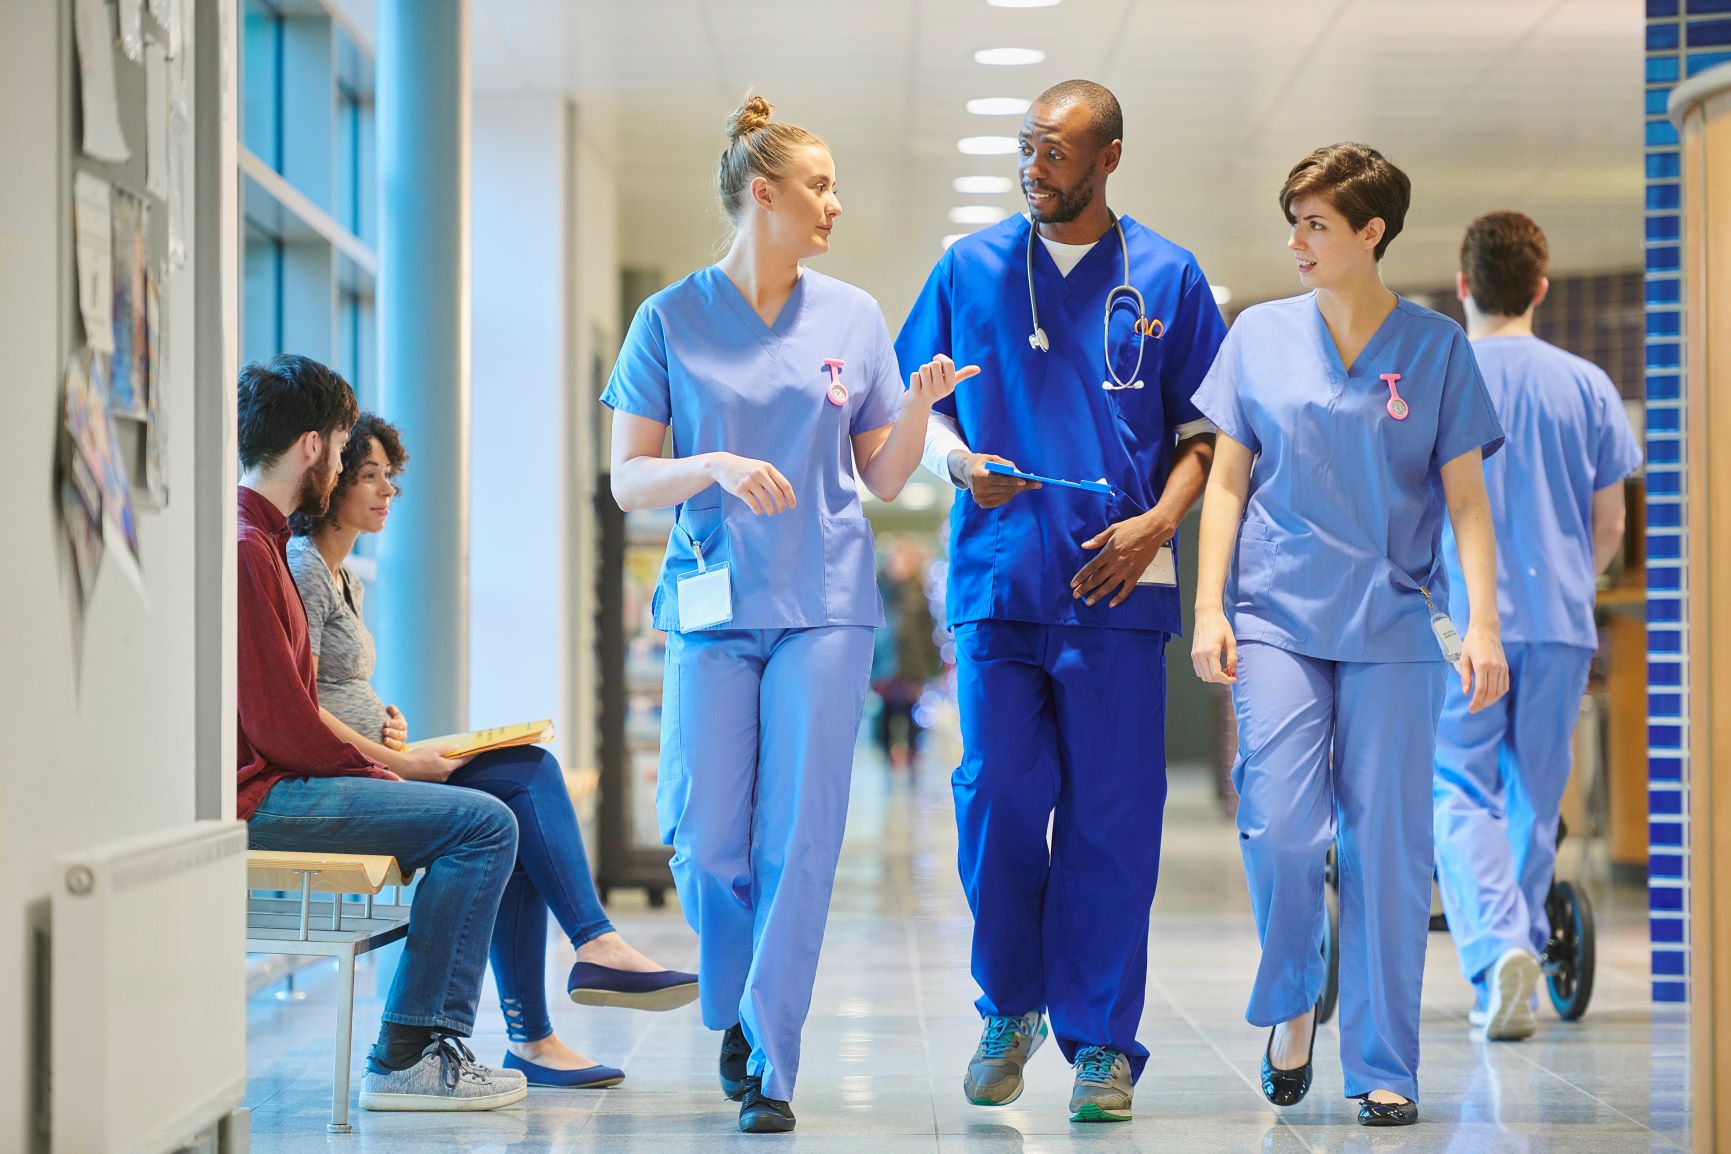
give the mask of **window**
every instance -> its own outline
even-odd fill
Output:
[[[235,0],[242,20],[240,175],[243,220],[241,322],[243,360],[264,359],[282,352],[301,353],[330,365],[350,380],[363,406],[378,405],[376,318],[375,181],[373,60],[331,0]]]

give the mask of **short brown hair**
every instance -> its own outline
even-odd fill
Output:
[[[1382,218],[1386,229],[1373,254],[1379,262],[1391,242],[1401,232],[1411,197],[1411,183],[1406,174],[1371,146],[1353,143],[1341,143],[1318,149],[1293,166],[1279,192],[1279,203],[1288,223],[1296,223],[1291,204],[1300,196],[1319,195],[1344,216],[1355,231],[1364,229],[1372,219]]]
[[[387,459],[387,477],[394,479],[406,466],[409,456],[402,443],[399,429],[371,412],[361,412],[351,431],[341,459],[342,469],[323,514],[315,517],[298,510],[290,515],[290,528],[295,536],[312,537],[322,531],[339,527],[337,511],[340,497],[354,484],[359,470],[370,453],[372,442],[377,442]]]
[[[1481,215],[1469,225],[1460,250],[1460,267],[1466,278],[1471,298],[1478,309],[1487,315],[1522,316],[1532,305],[1548,266],[1548,244],[1543,230],[1529,217],[1519,212],[1499,211]]]
[[[741,105],[729,118],[727,129],[729,144],[722,154],[718,168],[717,187],[725,212],[734,223],[739,221],[752,180],[759,175],[774,181],[782,179],[793,161],[795,149],[807,145],[825,146],[821,138],[805,129],[785,122],[772,122],[773,105],[761,95],[748,93]]]

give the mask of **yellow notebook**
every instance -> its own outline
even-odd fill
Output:
[[[554,731],[552,719],[535,721],[417,740],[407,744],[407,750],[447,747],[443,754],[450,758],[463,757],[499,749],[543,743],[552,740]]]

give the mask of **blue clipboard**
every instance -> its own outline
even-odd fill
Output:
[[[989,461],[984,463],[984,467],[987,472],[1058,487],[1105,495],[1110,495],[1113,491],[1112,486],[1104,481],[1072,481],[1022,472],[1010,466],[995,462]]]

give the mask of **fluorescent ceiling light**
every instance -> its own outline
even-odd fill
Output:
[[[946,235],[942,239],[943,246],[945,250],[961,239],[970,234],[964,233],[955,233]]]
[[[961,205],[950,208],[948,215],[950,222],[958,224],[983,225],[996,223],[1009,215],[1006,209],[990,205]]]
[[[1024,98],[1008,97],[988,97],[971,99],[966,102],[967,111],[975,115],[994,116],[1022,115],[1029,109],[1030,101]]]
[[[1039,49],[1007,48],[984,49],[974,52],[974,58],[977,63],[988,65],[1007,66],[1015,66],[1039,64],[1045,60],[1045,53]]]
[[[1227,286],[1211,284],[1210,289],[1217,306],[1226,306],[1232,299],[1232,292]]]
[[[1056,6],[1062,0],[986,0],[989,6],[1004,8],[1039,8]]]
[[[960,139],[957,144],[958,149],[962,154],[983,156],[1008,155],[1017,152],[1020,146],[1016,138],[1007,136],[973,136]]]
[[[973,195],[989,195],[1009,193],[1015,186],[1009,177],[991,175],[966,175],[955,178],[952,188],[958,193]]]

